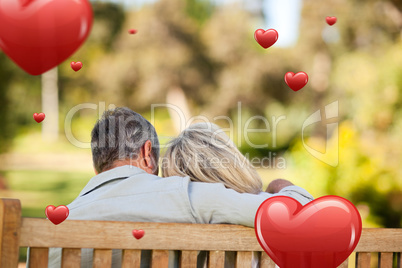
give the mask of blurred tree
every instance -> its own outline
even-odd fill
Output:
[[[96,0],[92,2],[92,7],[96,24],[95,31],[99,31],[89,40],[98,44],[96,45],[101,45],[108,50],[112,49],[112,45],[116,36],[122,31],[122,27],[126,17],[126,14],[122,6],[114,3],[107,3]]]
[[[99,77],[102,82],[95,81],[94,77],[98,77],[99,72],[118,72],[121,67],[114,69],[107,65],[103,66],[98,64],[98,59],[106,57],[113,57],[115,53],[113,45],[116,41],[117,36],[124,34],[128,34],[128,30],[133,27],[123,28],[123,24],[126,18],[126,14],[122,6],[114,3],[107,3],[100,1],[91,1],[94,17],[94,23],[90,34],[87,40],[80,49],[67,60],[59,66],[60,106],[61,115],[65,115],[68,111],[72,107],[78,104],[87,102],[94,103],[98,103],[109,99],[110,95],[118,94],[110,88],[106,94],[102,94],[102,89],[97,86],[98,82],[104,83],[106,79]],[[73,71],[70,66],[70,61],[79,61],[83,63],[83,68],[77,72]],[[63,119],[60,123],[64,124]]]
[[[192,18],[201,26],[202,26],[204,22],[208,21],[213,12],[214,6],[212,5],[210,0],[185,0],[185,10],[188,15]]]
[[[9,96],[10,92],[9,88],[11,79],[12,79],[13,75],[12,69],[9,66],[9,60],[4,53],[0,52],[0,106],[0,153],[6,151],[10,146],[14,136],[16,129],[15,124],[12,124],[12,112],[10,100]]]
[[[151,103],[163,103],[169,90],[173,88],[182,88],[190,99],[202,103],[206,101],[203,95],[203,90],[208,90],[213,82],[213,67],[209,58],[204,55],[204,49],[196,34],[197,25],[191,17],[185,12],[186,3],[182,1],[160,1],[151,6],[146,6],[139,12],[131,12],[123,28],[125,29],[134,28],[138,30],[138,34],[130,35],[125,31],[118,35],[113,45],[114,53],[98,57],[92,61],[89,72],[92,80],[102,96],[107,96],[110,101],[134,107],[139,111],[149,107]]]
[[[304,2],[300,39],[298,45],[299,57],[305,59],[302,65],[311,78],[309,83],[315,92],[312,98],[314,110],[318,109],[335,100],[340,100],[340,148],[331,148],[332,152],[339,152],[339,165],[334,168],[323,163],[309,155],[300,142],[296,139],[288,156],[292,161],[292,169],[299,182],[307,183],[316,196],[334,194],[346,197],[357,205],[364,204],[371,211],[367,221],[377,226],[392,227],[401,227],[402,211],[401,207],[402,185],[402,170],[399,163],[402,158],[400,134],[402,124],[401,103],[402,85],[401,81],[402,59],[401,47],[402,19],[400,4],[394,1],[355,1],[337,0],[322,2],[308,0]],[[325,141],[326,128],[317,124],[311,135],[309,141],[319,147],[331,141]],[[325,24],[325,16],[335,16],[339,19],[333,27]]]
[[[34,127],[36,123],[33,119],[33,113],[40,112],[40,77],[36,76],[32,76],[24,72],[1,51],[0,52],[0,108],[1,112],[0,125],[0,153],[8,150],[11,146],[16,135],[28,127]]]

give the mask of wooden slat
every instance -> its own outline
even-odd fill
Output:
[[[224,268],[225,260],[225,252],[223,251],[210,251],[209,254],[208,263],[208,267],[213,268]]]
[[[242,226],[231,225],[160,223],[97,221],[91,221],[91,225],[87,221],[67,220],[60,225],[55,226],[49,221],[45,219],[27,218],[23,218],[22,225],[20,243],[20,247],[30,247],[35,246],[40,247],[87,248],[155,249],[158,250],[202,250],[209,251],[213,250],[234,251],[240,250],[247,251],[260,251],[262,250],[256,238],[254,229]],[[139,240],[133,238],[132,234],[126,231],[134,229],[146,229],[146,235]],[[155,237],[158,237],[158,243],[155,243]],[[210,237],[217,238],[211,240]],[[194,239],[187,239],[191,237]]]
[[[73,268],[80,267],[81,263],[81,249],[72,249],[64,248],[62,251],[62,262],[61,267],[64,268]]]
[[[239,251],[238,253],[237,251],[236,264],[235,268],[248,268],[252,267],[252,260],[253,252],[249,252]]]
[[[262,252],[261,255],[260,264],[260,268],[275,268],[275,264],[276,265],[274,261],[265,253],[267,252]]]
[[[123,253],[122,268],[140,268],[141,258],[141,250],[124,250]]]
[[[339,268],[348,268],[348,259],[346,259],[342,264],[337,267]]]
[[[371,253],[367,252],[359,252],[356,257],[357,263],[356,267],[359,268],[370,268]]]
[[[20,234],[21,216],[21,205],[19,200],[15,199],[0,199],[0,267],[17,267],[18,263],[19,253],[19,248],[18,246]]]
[[[257,239],[253,228],[233,225],[194,224],[176,223],[160,223],[93,221],[89,224],[85,221],[66,220],[62,225],[54,225],[46,219],[23,218],[22,223],[21,236],[19,246],[24,247],[35,247],[96,248],[148,249],[165,250],[200,250],[211,251],[215,250],[232,251],[262,251]],[[375,229],[363,229],[362,235],[356,251],[363,252],[402,252],[402,233],[400,229],[373,228]],[[146,230],[146,235],[139,240],[133,239],[132,234],[126,231],[134,228]],[[158,244],[154,239],[158,236]]]
[[[181,252],[180,263],[180,268],[196,268],[197,266],[197,259],[198,251],[183,251]]]
[[[359,242],[355,250],[355,251],[360,252],[402,252],[402,234],[401,229],[381,228],[366,228],[362,230],[362,234]]]
[[[153,250],[152,253],[152,257],[151,268],[168,268],[169,260],[169,251],[165,250]]]
[[[397,268],[402,268],[402,254],[401,252],[397,252],[399,253],[396,253],[397,257]]]
[[[112,250],[110,249],[96,249],[94,250],[93,261],[93,268],[110,268],[112,264]]]
[[[30,268],[44,268],[48,267],[48,248],[30,248],[29,265]]]
[[[379,253],[379,268],[392,268],[393,262],[393,253]]]

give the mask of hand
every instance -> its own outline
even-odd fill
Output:
[[[277,193],[284,188],[288,186],[292,186],[294,184],[289,181],[284,179],[275,179],[269,184],[266,190],[266,192],[271,193]]]

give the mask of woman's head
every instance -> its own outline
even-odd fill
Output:
[[[249,161],[243,156],[225,133],[217,126],[211,123],[197,123],[184,130],[178,137],[170,142],[167,150],[162,160],[162,173],[164,177],[171,176],[189,176],[192,181],[215,183],[223,183],[226,187],[241,193],[260,193],[262,186],[262,181],[258,174]]]

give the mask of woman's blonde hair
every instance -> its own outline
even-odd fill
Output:
[[[223,183],[226,187],[241,193],[251,193],[256,194],[262,191],[262,180],[252,165],[241,153],[225,133],[217,125],[210,123],[196,123],[186,129],[175,139],[169,142],[167,150],[162,160],[162,174],[164,177],[173,176],[189,176],[192,181],[215,183]]]

